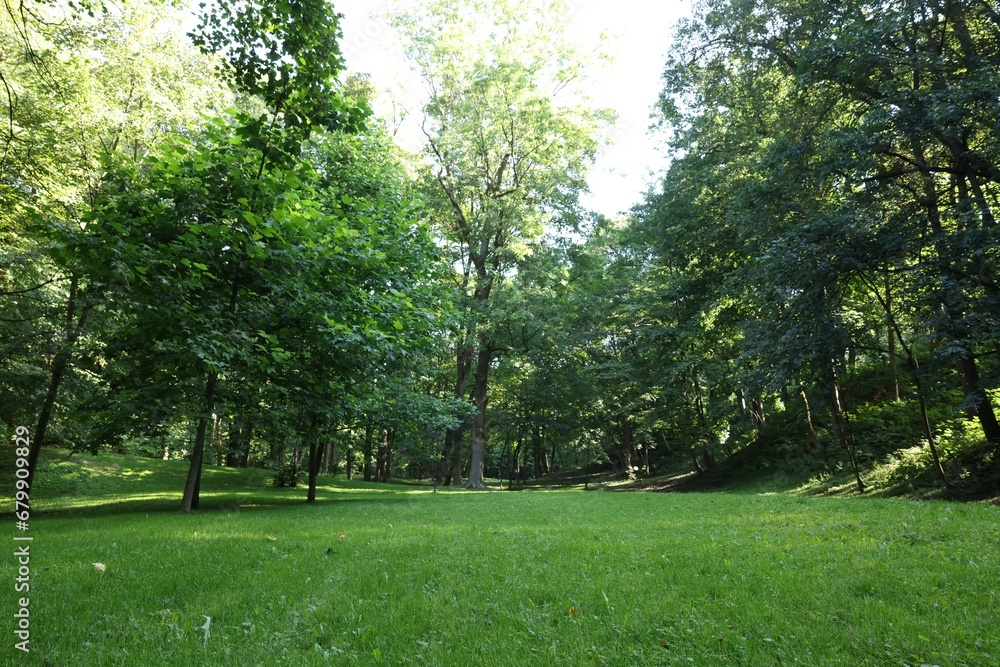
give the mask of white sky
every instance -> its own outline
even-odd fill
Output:
[[[639,201],[656,174],[665,169],[668,163],[663,140],[649,133],[650,115],[662,87],[660,78],[676,20],[691,13],[692,0],[570,0],[574,9],[566,19],[572,23],[569,31],[582,47],[592,46],[603,31],[611,36],[610,48],[615,60],[601,71],[594,72],[585,89],[597,105],[614,109],[619,116],[611,144],[598,159],[588,179],[591,192],[582,202],[587,207],[610,216],[625,211]],[[379,91],[406,86],[412,78],[383,18],[392,4],[390,0],[334,0],[336,10],[344,15],[342,49],[350,71],[369,73]],[[396,137],[409,150],[419,149],[420,135],[415,126],[404,125]],[[396,103],[409,108],[412,113],[419,114],[419,101],[396,99]],[[375,109],[383,117],[392,111],[386,98]]]

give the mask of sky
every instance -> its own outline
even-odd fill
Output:
[[[593,47],[602,31],[610,36],[609,51],[614,57],[610,64],[593,73],[584,85],[596,106],[613,108],[619,117],[610,142],[593,167],[588,180],[590,191],[581,201],[587,208],[611,216],[624,212],[640,201],[656,174],[661,173],[669,163],[663,137],[649,133],[653,108],[662,87],[660,78],[676,20],[690,14],[692,0],[569,0],[572,9],[565,18],[570,24],[568,33],[582,48]],[[413,78],[384,18],[394,4],[393,0],[335,0],[336,10],[344,15],[342,48],[349,71],[368,73],[379,91],[406,88]],[[396,139],[408,150],[419,150],[421,140],[415,124],[400,126]],[[391,115],[391,106],[386,96],[376,106],[376,114]],[[419,112],[417,99],[397,99],[395,103]]]

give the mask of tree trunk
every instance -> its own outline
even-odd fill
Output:
[[[243,437],[242,448],[240,460],[240,468],[246,468],[249,466],[249,462],[252,438],[254,427],[253,421],[247,421]]]
[[[221,420],[217,415],[213,415],[209,441],[212,445],[215,451],[216,466],[222,467],[224,463],[224,452],[222,446],[222,435]]]
[[[371,465],[372,459],[372,451],[373,425],[369,420],[365,427],[365,433],[362,450],[362,454],[364,458],[363,463],[363,478],[365,482],[370,482],[372,478],[372,469]]]
[[[230,426],[227,450],[224,463],[226,467],[234,468],[238,466],[241,453],[240,449],[241,433],[241,419],[235,418]]]
[[[848,453],[850,464],[855,475],[857,485],[860,492],[864,492],[865,486],[861,478],[857,462],[854,448],[848,438],[844,415],[843,406],[841,401],[839,384],[836,379],[836,374],[831,384],[831,419],[835,430],[842,444]]]
[[[322,448],[319,444],[319,436],[318,421],[315,416],[311,418],[308,432],[309,446],[307,503],[315,502],[316,496],[316,486],[318,474],[320,469],[322,453]]]
[[[455,485],[461,485],[461,443],[464,424],[454,429],[449,429],[445,435],[445,441],[438,476],[439,485],[449,486],[456,479]],[[456,364],[457,372],[455,388],[455,397],[465,401],[468,387],[468,381],[471,365],[472,351],[463,347],[456,354]],[[458,474],[453,473],[457,467]]]
[[[523,488],[526,481],[528,448],[524,445],[524,441],[522,440],[520,448],[521,459],[518,464],[518,471],[519,487]]]
[[[212,371],[207,380],[202,413],[199,417],[195,441],[181,505],[181,511],[188,512],[198,508],[200,492],[200,481],[206,435],[208,426],[208,421],[212,416],[214,401],[214,395],[218,376]]]
[[[548,474],[548,463],[541,432],[541,427],[536,424],[533,430],[532,440],[533,462],[534,473],[536,478]]]
[[[308,474],[308,480],[307,503],[315,502],[316,494],[316,483],[320,465],[319,456],[319,448],[314,436],[310,434],[309,451]]]
[[[972,405],[972,409],[978,417],[987,440],[994,444],[1000,444],[1000,427],[993,409],[990,399],[981,385],[978,370],[975,359],[971,353],[957,360],[957,367],[966,399]]]
[[[296,442],[296,443],[292,453],[291,465],[289,473],[289,481],[288,486],[292,488],[296,488],[300,469],[303,451],[301,439]]]
[[[443,443],[441,458],[438,464],[437,469],[434,473],[434,486],[444,486],[450,484],[451,477],[450,466],[453,443],[454,438],[452,429],[447,429],[444,436],[444,445]]]
[[[346,476],[347,480],[353,480],[354,458],[354,452],[353,447],[348,447],[346,450]]]
[[[654,429],[652,432],[653,437],[658,447],[665,449],[668,454],[672,454],[675,452],[666,437],[660,429]]]
[[[75,275],[71,277],[70,289],[67,301],[64,337],[63,342],[53,361],[52,374],[33,437],[31,438],[27,460],[28,475],[26,481],[29,494],[35,473],[41,448],[44,442],[48,424],[52,416],[60,385],[70,362],[73,348],[86,323],[89,314],[94,304],[90,299],[86,301],[77,319],[76,316],[78,279]]]
[[[804,386],[799,385],[799,392],[803,402],[805,411],[805,420],[810,437],[816,447],[818,453],[822,447],[822,442],[815,430],[812,418],[811,409]]]
[[[388,434],[387,440],[385,464],[384,477],[383,481],[388,482],[391,478],[391,468],[393,460],[395,437],[395,430],[390,430]]]
[[[752,406],[750,413],[753,422],[756,427],[761,428],[766,424],[766,415],[764,405],[762,399],[758,397],[753,399]]]
[[[463,476],[464,434],[466,430],[463,426],[454,432],[452,450],[447,482],[452,486],[462,486]]]
[[[919,362],[911,347],[907,344],[900,328],[891,309],[890,295],[887,282],[886,293],[886,299],[882,304],[885,310],[890,330],[898,336],[899,343],[903,348],[910,366],[920,408],[923,425],[933,459],[940,478],[946,489],[950,490],[951,486],[944,469],[937,448],[933,431],[927,409],[921,377]]]
[[[512,460],[512,465],[508,487],[510,489],[511,484],[516,477],[519,481],[522,479],[521,474],[522,467],[521,464],[521,452],[523,448],[523,438],[519,438],[515,443]]]
[[[690,450],[690,456],[691,454],[693,464],[695,468],[696,472],[700,474],[706,472],[702,466],[698,458],[696,449],[693,446]]]
[[[488,376],[493,354],[491,346],[481,341],[478,356],[473,389],[476,412],[473,423],[472,443],[469,476],[464,488],[481,490],[486,488],[483,477],[484,471],[485,449],[487,440],[486,425],[487,390]]]
[[[383,482],[387,481],[388,477],[387,469],[388,465],[389,433],[388,429],[383,429],[380,444],[377,450],[376,462],[375,481],[379,482]]]
[[[54,361],[48,389],[42,407],[34,435],[31,440],[27,459],[28,465],[28,472],[27,483],[30,494],[31,488],[40,453],[41,445],[44,440],[48,424],[51,417],[61,381],[69,362],[69,352],[59,351]]]
[[[745,391],[742,387],[737,390],[737,406],[739,413],[742,417],[746,417],[748,412],[747,402],[746,400]]]
[[[893,401],[900,401],[900,385],[898,376],[895,333],[893,324],[894,320],[890,273],[887,266],[885,273],[885,303],[887,326],[888,353],[892,380],[893,384]]]
[[[637,477],[635,470],[634,460],[636,456],[636,452],[633,440],[633,427],[630,417],[626,416],[623,420],[622,425],[622,459],[625,470],[626,476],[629,480],[635,480]]]
[[[988,441],[995,444],[1000,444],[1000,425],[993,410],[990,400],[981,386],[974,355],[971,349],[966,351],[956,362],[958,372],[967,401],[974,407]],[[921,175],[923,183],[924,197],[927,204],[929,222],[936,236],[940,237],[942,232],[937,185],[927,166],[924,148],[916,138],[912,140],[915,164],[925,170]],[[942,294],[942,302],[948,315],[943,328],[952,339],[960,340],[965,338],[964,331],[956,331],[955,323],[961,319],[965,309],[965,296],[957,280],[951,280],[947,282],[956,286]],[[937,249],[942,276],[951,278],[954,272],[951,266],[949,249],[938,242]],[[959,165],[964,163],[964,155],[953,145],[948,146]]]
[[[200,505],[200,486],[204,457],[202,457],[202,462],[199,463],[193,496],[192,507],[193,511],[199,509]]]

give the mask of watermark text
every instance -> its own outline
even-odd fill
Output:
[[[13,553],[17,566],[13,590],[24,597],[17,597],[16,611],[14,615],[14,624],[15,648],[26,653],[30,652],[30,600],[28,596],[30,592],[30,543],[33,538],[25,534],[29,528],[30,511],[28,478],[29,474],[28,460],[30,445],[27,428],[19,425],[16,429],[15,496],[15,526],[21,534],[13,537],[15,543]]]

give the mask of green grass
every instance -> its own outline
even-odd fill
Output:
[[[687,494],[545,491],[432,494],[428,487],[379,485],[324,478],[319,504],[304,505],[304,490],[270,489],[261,472],[206,469],[204,509],[189,516],[176,513],[184,464],[103,456],[85,459],[86,474],[49,471],[50,480],[73,479],[96,495],[73,492],[38,499],[32,519],[31,655],[15,655],[9,631],[0,652],[5,664],[60,665],[706,665],[928,665],[981,667],[1000,664],[997,573],[1000,569],[1000,508],[989,505],[721,493]],[[15,576],[11,558],[0,560],[0,582],[7,587]]]

